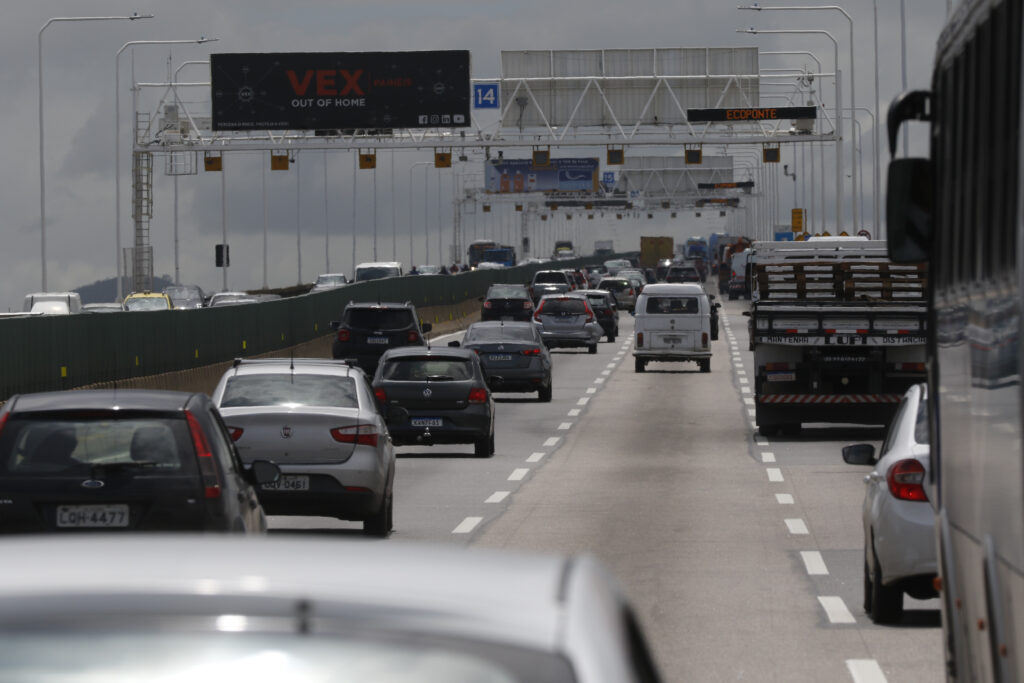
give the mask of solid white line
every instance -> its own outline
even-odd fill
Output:
[[[613,369],[616,367],[616,363],[610,363],[606,365],[606,368]]]
[[[510,495],[510,491],[498,491],[493,493],[489,498],[485,500],[485,503],[499,503],[501,502]]]
[[[559,425],[558,429],[561,430],[570,430],[573,425],[573,423],[569,422],[564,422]]]
[[[845,603],[840,596],[818,596],[818,601],[822,606],[826,613],[830,622],[836,624],[850,624],[857,622]]]
[[[776,462],[776,458],[773,452],[762,452],[761,456],[762,458],[762,462],[767,463],[772,463]]]
[[[828,575],[829,572],[819,551],[801,551],[801,557],[804,563],[806,570],[809,575]]]
[[[848,669],[855,683],[887,683],[887,679],[877,661],[872,659],[851,659],[846,661]]]
[[[778,503],[784,505],[790,505],[794,504],[794,497],[790,494],[780,493],[775,495]]]
[[[581,411],[580,409],[576,408],[569,410],[568,415],[570,417],[576,417],[580,415]]]
[[[515,468],[508,478],[508,481],[522,481],[529,472],[529,468]]]
[[[588,404],[590,399],[589,397],[583,397],[579,399],[578,398],[577,405],[582,406],[584,406]]]
[[[534,452],[528,457],[526,461],[533,463],[538,462],[545,456],[545,452]]]
[[[455,534],[468,534],[482,521],[482,517],[467,517],[450,533]]]
[[[557,445],[560,441],[560,437],[550,437],[544,442],[543,447],[552,447]]]
[[[586,389],[586,393],[591,394],[593,394],[597,392],[597,389],[593,387],[591,387]]]
[[[769,481],[774,482],[780,482],[784,481],[781,469],[777,468],[768,468],[766,469]]]
[[[794,535],[805,535],[809,534],[808,528],[803,520],[798,518],[790,518],[784,520],[785,523],[790,533]]]

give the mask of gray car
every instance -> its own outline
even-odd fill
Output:
[[[238,681],[444,683],[495,681],[514,683],[657,683],[661,680],[642,629],[617,582],[595,558],[517,553],[438,545],[362,542],[333,538],[270,538],[255,542],[230,537],[174,536],[122,538],[90,537],[4,540],[4,556],[18,560],[0,563],[0,681],[147,681],[216,680]]]
[[[395,458],[387,428],[363,371],[342,362],[323,359],[283,359],[237,360],[221,379],[212,396],[222,415],[244,463],[262,459],[277,463],[283,474],[276,483],[262,485],[257,494],[267,514],[326,516],[362,522],[367,535],[387,536],[392,527],[393,489]]]
[[[489,386],[495,391],[510,392],[537,392],[540,402],[550,402],[552,395],[552,365],[550,355],[536,327],[529,322],[515,322],[494,321],[473,323],[467,330],[462,341],[462,347],[476,352],[485,371]],[[458,341],[450,343],[458,346]]]
[[[608,291],[613,294],[620,309],[629,311],[633,311],[638,293],[633,283],[628,278],[610,277],[605,277],[597,284],[597,289]]]
[[[604,332],[587,298],[583,294],[548,295],[541,298],[534,316],[534,322],[544,342],[549,348],[558,347],[586,347],[591,354],[596,354],[599,341]]]

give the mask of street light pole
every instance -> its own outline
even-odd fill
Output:
[[[407,227],[409,228],[410,269],[415,267],[413,225],[414,224],[413,215],[412,191],[413,185],[413,170],[418,166],[426,166],[434,163],[430,161],[419,161],[410,165],[409,170],[409,199],[408,203],[409,209],[409,223]]]
[[[117,300],[121,301],[123,297],[123,273],[121,251],[120,217],[121,213],[120,194],[120,125],[119,112],[120,108],[119,99],[119,57],[127,48],[137,45],[199,44],[216,41],[216,38],[199,37],[199,39],[185,40],[139,40],[126,42],[115,54],[115,234],[117,286]]]
[[[38,113],[39,125],[40,212],[41,266],[42,291],[48,291],[46,248],[45,191],[44,138],[44,99],[42,45],[44,30],[54,22],[72,22],[126,20],[153,18],[152,14],[139,15],[136,11],[133,15],[117,16],[95,16],[53,17],[46,21],[38,31],[37,42],[38,85],[39,108]]]
[[[173,228],[174,242],[175,284],[180,284],[179,253],[178,192],[178,170],[174,155],[172,152],[172,167],[175,171],[173,184],[174,194]],[[180,104],[177,89],[177,81],[179,72],[186,66],[201,64],[209,65],[209,60],[188,60],[179,65],[173,74],[171,81],[176,106]],[[264,171],[263,184],[264,243],[264,255],[263,288],[267,289],[266,276],[266,209],[265,186],[265,173]]]

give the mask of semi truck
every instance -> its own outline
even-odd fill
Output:
[[[803,423],[816,422],[867,424],[886,424],[892,418],[902,395],[913,384],[924,381],[927,326],[927,263],[896,264],[889,260],[885,241],[825,238],[802,242],[755,242],[748,251],[751,303],[748,326],[755,371],[754,397],[757,427],[762,435],[798,434]]]
[[[599,257],[612,255],[614,252],[614,244],[613,240],[596,240],[594,244],[594,255]]]
[[[672,237],[662,236],[641,236],[640,241],[641,251],[640,249],[639,265],[644,268],[655,268],[661,260],[673,258],[674,241]]]

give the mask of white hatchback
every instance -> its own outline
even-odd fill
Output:
[[[643,372],[647,363],[654,361],[695,361],[703,372],[710,372],[711,351],[710,340],[710,322],[711,304],[709,298],[701,285],[694,283],[660,283],[648,285],[638,297],[634,312],[635,320],[635,342],[633,354],[636,372]]]

